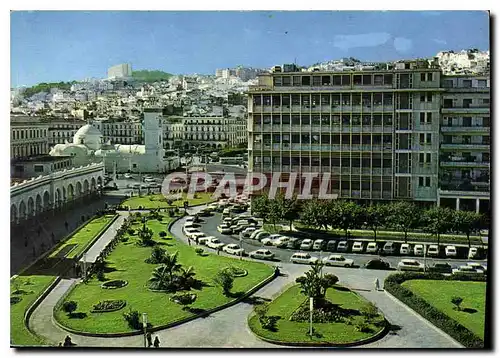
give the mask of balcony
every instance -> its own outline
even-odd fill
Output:
[[[461,113],[470,114],[475,113],[482,114],[486,114],[490,113],[490,105],[488,104],[486,105],[473,105],[466,107],[461,106],[457,106],[449,108],[442,108],[441,112],[443,113],[441,114]]]
[[[454,160],[456,161],[445,160],[440,162],[440,166],[443,167],[459,167],[466,168],[464,167],[473,168],[489,168],[491,162],[487,161],[479,161],[471,159],[463,159],[461,160]]]
[[[489,151],[490,149],[490,144],[476,143],[467,144],[463,143],[453,143],[451,144],[441,144],[441,149],[444,150],[482,150]]]
[[[441,126],[441,132],[446,133],[490,133],[490,127],[480,126]]]

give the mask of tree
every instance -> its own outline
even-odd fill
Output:
[[[322,276],[323,263],[319,262],[311,264],[311,268],[309,271],[305,272],[304,276],[298,277],[295,281],[301,285],[301,292],[308,297],[312,297],[318,302],[318,306],[322,306],[325,299],[327,289],[333,287],[338,281],[338,277],[332,274],[326,274]]]
[[[187,269],[183,267],[180,268],[180,273],[178,277],[179,281],[179,284],[182,289],[189,290],[192,286],[195,280],[194,277],[196,274],[193,267],[190,265]]]
[[[162,263],[165,259],[166,254],[166,250],[157,245],[152,248],[150,257],[145,260],[145,262],[153,264],[158,264]]]
[[[150,286],[152,289],[161,290],[165,290],[169,288],[171,284],[171,276],[168,271],[167,267],[165,265],[161,265],[154,270],[150,279],[149,278]]]
[[[302,223],[310,227],[325,228],[325,231],[328,227],[328,224],[332,224],[329,220],[329,203],[321,200],[313,199],[314,200],[309,200],[303,205],[302,212],[300,216],[300,219]]]
[[[69,315],[67,316],[72,316],[73,312],[76,311],[77,307],[77,302],[75,301],[65,301],[63,305],[63,310]]]
[[[441,207],[434,206],[427,210],[423,214],[424,220],[426,224],[424,228],[425,231],[437,236],[437,243],[439,246],[440,240],[440,235],[445,233],[449,231],[453,226],[453,212],[451,208]]]
[[[390,223],[396,228],[404,232],[404,240],[406,244],[408,231],[418,226],[420,222],[420,215],[418,207],[414,203],[410,202],[402,201],[398,201],[390,204],[388,208],[389,213],[388,218]]]
[[[300,207],[298,200],[295,195],[292,199],[286,199],[282,193],[278,197],[278,202],[281,209],[281,219],[285,220],[289,222],[290,229],[292,231],[293,221],[299,219]]]
[[[365,224],[374,232],[374,242],[377,238],[377,230],[381,227],[385,226],[387,221],[387,217],[388,211],[386,206],[381,204],[371,205],[365,208],[364,209]]]
[[[140,240],[140,242],[139,242],[141,246],[152,246],[156,243],[155,242],[152,238],[153,237],[153,233],[152,229],[146,227],[145,222],[144,222],[142,228],[138,230],[138,236]]]
[[[163,266],[165,267],[168,274],[170,278],[170,282],[171,280],[172,282],[174,273],[179,271],[180,270],[182,266],[178,262],[178,252],[168,255],[166,255],[163,261]]]
[[[258,216],[258,217],[262,217],[265,220],[267,220],[270,201],[267,197],[267,196],[262,195],[252,199],[252,203],[251,204],[252,208],[252,212]]]
[[[337,201],[332,201],[332,209],[329,211],[330,215],[330,222],[337,222],[338,227],[344,230],[346,239],[348,238],[348,231],[355,228],[360,226],[362,216],[362,212],[360,206],[355,203],[351,201],[335,200]]]
[[[461,307],[460,306],[464,299],[458,296],[454,296],[453,298],[452,296],[451,303],[453,304],[457,307],[454,308],[459,311],[461,311]]]
[[[483,219],[483,215],[475,212],[467,211],[453,211],[453,228],[455,231],[464,233],[467,237],[469,247],[471,246],[470,235],[474,232],[479,231],[481,227],[481,223]]]
[[[218,272],[214,278],[214,283],[222,288],[224,295],[229,296],[234,282],[234,276],[229,270],[223,269]]]
[[[271,200],[269,204],[268,209],[267,217],[270,223],[273,224],[275,230],[276,228],[276,224],[282,217],[282,207],[280,202],[275,199],[276,200]]]

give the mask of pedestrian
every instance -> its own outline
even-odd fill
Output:
[[[380,287],[379,279],[377,277],[374,282],[376,292],[377,291],[379,291]]]
[[[154,342],[154,346],[155,348],[159,348],[160,342],[158,336],[156,336]]]
[[[217,247],[217,255],[221,254],[220,253],[220,247]]]
[[[150,332],[149,333],[148,331],[147,336],[148,347],[151,347],[153,343],[152,342],[152,336]]]
[[[63,345],[64,347],[68,347],[72,346],[72,342],[70,337],[71,336],[67,335],[64,340],[64,344]]]
[[[188,246],[191,246],[191,240],[188,236]]]
[[[59,342],[58,347],[62,347],[62,342]]]

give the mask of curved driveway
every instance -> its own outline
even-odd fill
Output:
[[[341,283],[356,291],[378,306],[393,326],[398,328],[379,341],[363,346],[377,348],[456,348],[462,346],[405,306],[382,291],[373,291],[373,283],[376,277],[382,282],[390,272],[327,267],[325,271],[335,273],[339,278]],[[215,313],[205,318],[200,318],[176,327],[159,331],[152,335],[158,336],[162,347],[189,348],[283,348],[261,341],[252,334],[247,325],[247,319],[253,308],[252,303],[242,302],[231,307]],[[67,334],[52,322],[52,310],[57,301],[71,286],[72,280],[62,280],[34,312],[30,322],[31,327],[39,334],[54,342],[60,342]],[[295,278],[303,274],[309,267],[284,263],[280,264],[282,275],[255,293],[252,297],[273,298],[295,281]],[[88,347],[140,347],[144,344],[142,336],[137,336],[118,338],[101,338],[87,337],[70,334],[74,343]],[[182,226],[185,220],[181,219],[172,225],[172,232],[176,238],[185,242],[186,238],[182,232]],[[204,207],[188,210],[192,214]]]

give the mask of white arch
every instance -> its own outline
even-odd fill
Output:
[[[93,193],[96,189],[96,180],[93,176],[91,179],[91,185],[90,183],[91,189],[90,189]]]
[[[54,203],[56,207],[60,206],[61,202],[60,203],[61,199],[61,193],[60,188],[57,188],[55,191]]]

